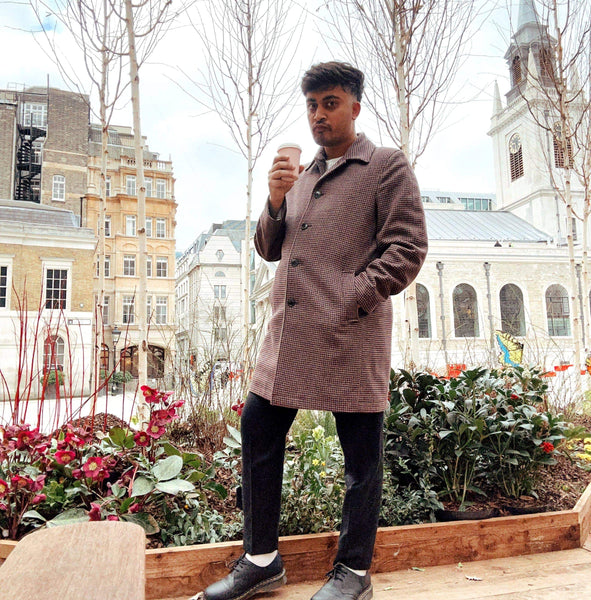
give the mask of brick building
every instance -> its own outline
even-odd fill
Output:
[[[69,210],[40,205],[29,201],[0,200],[0,369],[7,386],[0,387],[0,400],[14,399],[20,372],[20,394],[28,395],[27,383],[31,383],[31,398],[40,397],[43,378],[53,367],[64,374],[64,386],[62,393],[77,395],[88,393],[91,373],[89,358],[92,353],[92,321],[94,302],[92,281],[87,275],[92,268],[96,238],[91,230],[79,226],[75,215]]]

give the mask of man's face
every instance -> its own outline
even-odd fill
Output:
[[[340,157],[356,138],[354,122],[360,111],[360,104],[353,95],[347,92],[341,87],[337,86],[320,91],[308,92],[306,96],[307,111],[309,123],[314,141],[325,148],[328,158]]]

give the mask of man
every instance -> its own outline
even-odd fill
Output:
[[[313,161],[297,175],[287,156],[276,156],[268,177],[269,199],[255,231],[255,247],[264,260],[279,261],[271,294],[272,314],[242,415],[244,553],[227,577],[204,590],[205,600],[242,600],[285,584],[285,571],[277,550],[282,476],[286,436],[299,408],[333,411],[345,459],[346,490],[338,550],[329,579],[311,600],[370,599],[373,595],[369,572],[381,504],[383,414],[386,409],[391,355],[392,307],[389,297],[404,290],[416,278],[427,253],[427,239],[419,188],[402,151],[376,147],[362,134],[356,135],[355,122],[360,112],[364,75],[347,63],[332,62],[314,65],[301,80],[313,139],[321,147]]]

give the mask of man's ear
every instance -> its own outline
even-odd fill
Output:
[[[354,120],[359,116],[361,108],[361,106],[360,102],[356,101],[353,104],[352,108],[352,112],[353,120]]]

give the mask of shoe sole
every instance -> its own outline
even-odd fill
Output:
[[[285,568],[281,573],[273,577],[260,582],[245,592],[241,595],[232,597],[231,600],[246,600],[257,594],[274,590],[286,584],[287,580]],[[207,600],[207,596],[202,596]]]
[[[358,600],[369,600],[373,598],[373,587],[371,584],[367,589],[363,591],[361,595],[359,596]]]

